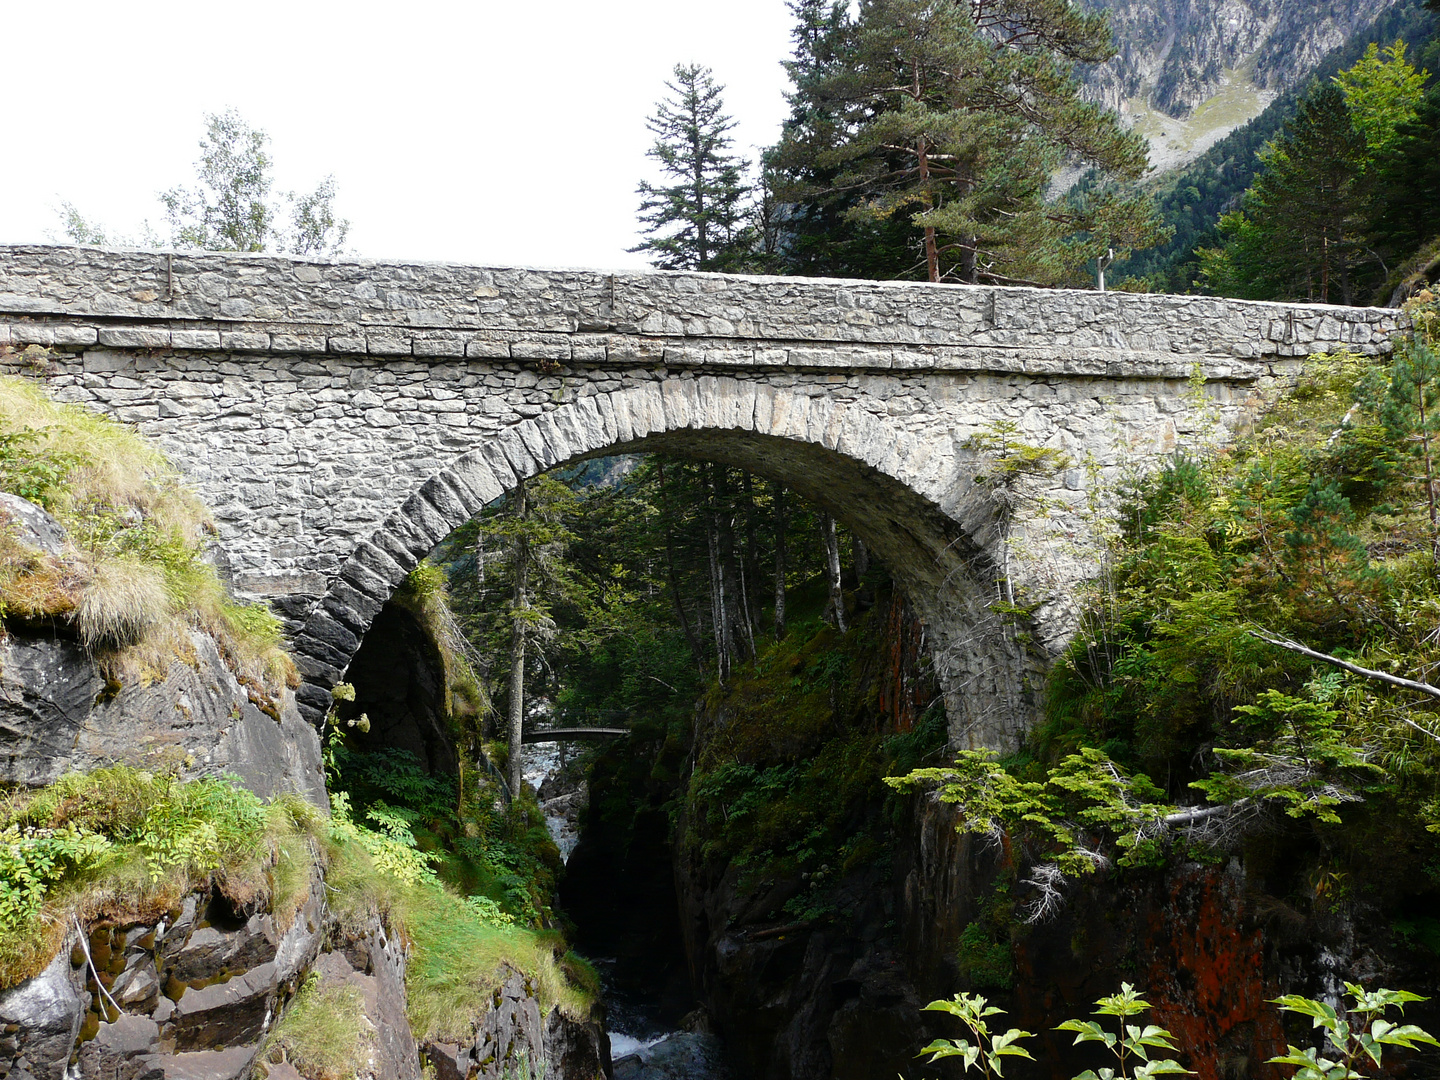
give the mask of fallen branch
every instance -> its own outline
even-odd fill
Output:
[[[1161,821],[1167,826],[1187,825],[1239,809],[1248,803],[1250,799],[1243,799],[1233,803],[1229,803],[1197,808],[1189,808],[1177,811],[1164,816]]]
[[[1421,693],[1440,700],[1440,687],[1421,681],[1409,679],[1355,664],[1335,656],[1312,649],[1290,639],[1282,638],[1261,630],[1252,629],[1247,631],[1252,636],[1267,643],[1335,666],[1354,674],[1384,682],[1397,687]],[[1403,722],[1439,743],[1440,737],[1408,718],[1401,717]]]
[[[1391,685],[1415,691],[1440,699],[1440,688],[1431,684],[1405,678],[1351,663],[1335,656],[1311,649],[1293,640],[1277,637],[1264,631],[1251,629],[1247,632],[1260,640],[1273,645],[1332,665],[1355,674],[1385,682]]]

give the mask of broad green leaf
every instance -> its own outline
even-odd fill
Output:
[[[1134,1072],[1134,1077],[1139,1078],[1167,1074],[1190,1074],[1192,1070],[1187,1070],[1176,1061],[1169,1059],[1160,1059],[1153,1061],[1148,1061]]]
[[[1296,995],[1284,995],[1276,999],[1272,999],[1272,1003],[1279,1005],[1282,1010],[1294,1012],[1312,1017],[1314,1027],[1324,1026],[1333,1028],[1339,1020],[1333,1007],[1322,1002]]]
[[[1106,1041],[1108,1046],[1113,1036],[1109,1036],[1095,1021],[1073,1019],[1056,1026],[1056,1030],[1077,1032],[1076,1044],[1085,1041]]]
[[[1396,1026],[1390,1025],[1383,1035],[1372,1029],[1372,1035],[1376,1042],[1392,1045],[1398,1045],[1410,1049],[1419,1049],[1414,1044],[1418,1042],[1440,1047],[1440,1041],[1416,1025],[1407,1024]],[[1378,1019],[1375,1024],[1376,1028],[1387,1022]]]

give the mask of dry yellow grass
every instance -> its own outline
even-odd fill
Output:
[[[193,661],[188,630],[199,629],[214,637],[226,662],[243,683],[273,698],[298,683],[298,672],[281,647],[280,621],[262,605],[239,605],[231,599],[201,554],[207,536],[214,531],[208,511],[159,449],[133,429],[78,407],[56,403],[35,383],[20,377],[0,377],[0,485],[39,502],[67,528],[71,543],[63,558],[41,556],[0,527],[0,614],[32,620],[54,619],[70,623],[86,646],[95,651],[110,672],[120,678],[162,678],[172,660]]]
[[[93,571],[81,594],[73,621],[83,641],[92,648],[105,645],[120,647],[138,643],[172,615],[172,599],[166,587],[163,571],[158,567],[127,558],[97,559]]]

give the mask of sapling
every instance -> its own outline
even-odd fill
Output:
[[[1140,1025],[1125,1023],[1126,1019],[1152,1008],[1131,984],[1123,982],[1120,993],[1097,999],[1094,1016],[1114,1016],[1120,1020],[1118,1034],[1107,1030],[1096,1020],[1067,1020],[1055,1029],[1076,1032],[1075,1044],[1092,1041],[1103,1043],[1117,1058],[1118,1066],[1085,1071],[1077,1075],[1073,1080],[1133,1080],[1165,1074],[1186,1074],[1191,1073],[1171,1058],[1151,1059],[1151,1051],[1158,1050],[1176,1052],[1172,1033],[1155,1025]]]
[[[1003,1057],[1014,1056],[1034,1060],[1028,1050],[1018,1044],[1021,1039],[1033,1037],[1033,1033],[1014,1028],[1000,1034],[991,1034],[986,1017],[1003,1014],[1003,1010],[989,1005],[984,996],[959,993],[951,1000],[935,1000],[925,1007],[928,1011],[944,1011],[959,1018],[970,1030],[976,1041],[937,1039],[922,1050],[918,1056],[931,1053],[928,1064],[943,1058],[960,1057],[966,1071],[973,1067],[979,1068],[986,1078],[1003,1076]]]
[[[1383,1016],[1393,1006],[1403,1014],[1406,1002],[1427,1000],[1412,992],[1383,989],[1365,991],[1360,985],[1346,982],[1345,987],[1355,1005],[1342,1013],[1327,1003],[1297,995],[1285,995],[1272,1001],[1284,1010],[1312,1017],[1312,1028],[1324,1028],[1325,1036],[1321,1047],[1301,1049],[1287,1044],[1287,1054],[1269,1059],[1269,1063],[1295,1065],[1294,1080],[1360,1080],[1365,1075],[1356,1069],[1368,1059],[1380,1071],[1384,1047],[1389,1046],[1415,1050],[1422,1044],[1440,1047],[1440,1042],[1415,1024],[1394,1024]],[[1331,1058],[1320,1056],[1327,1049],[1339,1057]]]

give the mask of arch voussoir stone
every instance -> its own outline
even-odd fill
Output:
[[[430,543],[420,554],[426,553],[447,536],[453,527],[445,516],[425,498],[422,491],[418,491],[401,506],[401,516],[405,517]]]
[[[480,506],[486,505],[503,495],[505,489],[496,476],[489,463],[483,455],[472,452],[463,456],[453,464],[448,475],[458,489],[470,492],[476,503]]]
[[[371,542],[384,553],[406,574],[432,549],[435,543],[430,534],[421,528],[405,510],[398,509],[387,517],[380,528],[371,536]]]
[[[561,442],[557,448],[558,439],[541,430],[543,422],[538,422],[534,419],[528,419],[518,424],[514,429],[530,458],[534,463],[534,472],[527,472],[527,476],[549,469],[572,454],[568,444]],[[553,431],[553,420],[550,425]]]
[[[321,602],[320,606],[359,635],[363,635],[383,606],[384,601],[361,592],[339,578],[331,587]]]
[[[536,462],[525,446],[519,429],[523,422],[501,432],[496,438],[496,444],[503,452],[512,469],[516,481],[534,476],[543,469]]]
[[[451,529],[469,519],[474,512],[449,481],[449,470],[443,470],[421,487],[420,494],[424,499],[448,524]]]
[[[727,462],[783,482],[842,518],[904,583],[930,628],[956,745],[1013,746],[1072,627],[1073,587],[1099,560],[1084,504],[1104,503],[1123,472],[1175,450],[1188,431],[1234,431],[1297,377],[1308,355],[1347,347],[1378,357],[1405,326],[1400,312],[1152,295],[654,273],[553,272],[375,262],[351,263],[212,253],[158,253],[0,246],[0,343],[41,344],[53,350],[44,378],[58,396],[133,423],[162,441],[211,507],[239,595],[273,601],[292,621],[302,704],[317,719],[364,633],[408,572],[454,528],[527,477],[589,455],[657,449]],[[1000,420],[1018,423],[1026,441],[1095,457],[1100,474],[1029,478],[1003,514],[977,474],[984,463],[963,438]],[[989,610],[1001,575],[1050,621],[1032,636],[1044,654],[1019,651]],[[1211,401],[1203,416],[1189,417],[1197,367]]]
[[[359,580],[345,573],[353,566],[380,583],[378,591],[383,591],[387,597],[404,579],[413,568],[414,562],[407,566],[385,552],[370,540],[363,540],[356,544],[345,569],[340,574],[363,588],[365,580],[362,576]],[[388,526],[381,530],[388,534],[394,531]]]

